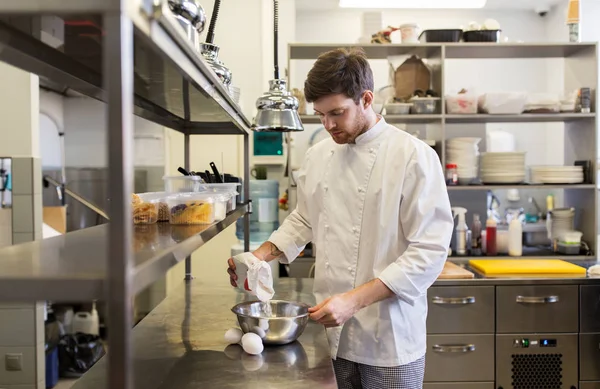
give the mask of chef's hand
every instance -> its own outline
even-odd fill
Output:
[[[359,307],[351,293],[343,293],[328,298],[316,306],[309,308],[309,314],[310,318],[327,327],[334,327],[342,325],[353,316],[359,309]]]
[[[233,287],[237,287],[237,282],[236,284],[237,279],[237,275],[235,273],[236,267],[234,262],[232,258],[228,258],[228,267],[227,271],[230,277],[230,283]]]

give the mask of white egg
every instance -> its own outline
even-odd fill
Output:
[[[227,331],[224,336],[225,341],[229,344],[236,344],[240,342],[242,338],[243,334],[243,332],[238,328],[232,328],[228,330]]]
[[[254,326],[253,328],[252,326],[251,332],[252,332],[256,334],[262,339],[264,339],[266,335],[266,332],[259,326]]]
[[[262,330],[267,331],[269,328],[269,323],[268,319],[259,319],[259,326]]]
[[[241,357],[242,365],[245,370],[250,371],[256,371],[263,367],[264,361],[263,356],[261,355],[255,355],[243,354]]]
[[[256,355],[261,354],[264,348],[261,337],[254,333],[245,333],[242,338],[242,346],[245,352],[252,355]]]

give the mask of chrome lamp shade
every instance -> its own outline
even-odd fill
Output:
[[[258,132],[298,132],[304,130],[303,126],[298,114],[298,101],[287,89],[285,80],[279,79],[269,81],[270,87],[269,91],[259,98],[256,103],[256,107],[258,111],[251,129]]]

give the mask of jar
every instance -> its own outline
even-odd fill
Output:
[[[419,43],[419,37],[420,29],[417,23],[406,23],[401,25],[400,25],[399,29],[401,34],[401,43]]]
[[[446,164],[446,184],[449,185],[457,185],[458,183],[458,178],[457,165],[455,164]]]

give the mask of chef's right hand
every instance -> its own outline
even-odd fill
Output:
[[[230,277],[230,282],[233,287],[237,287],[237,276],[235,272],[236,269],[235,264],[232,258],[228,258],[228,267],[227,271]]]

